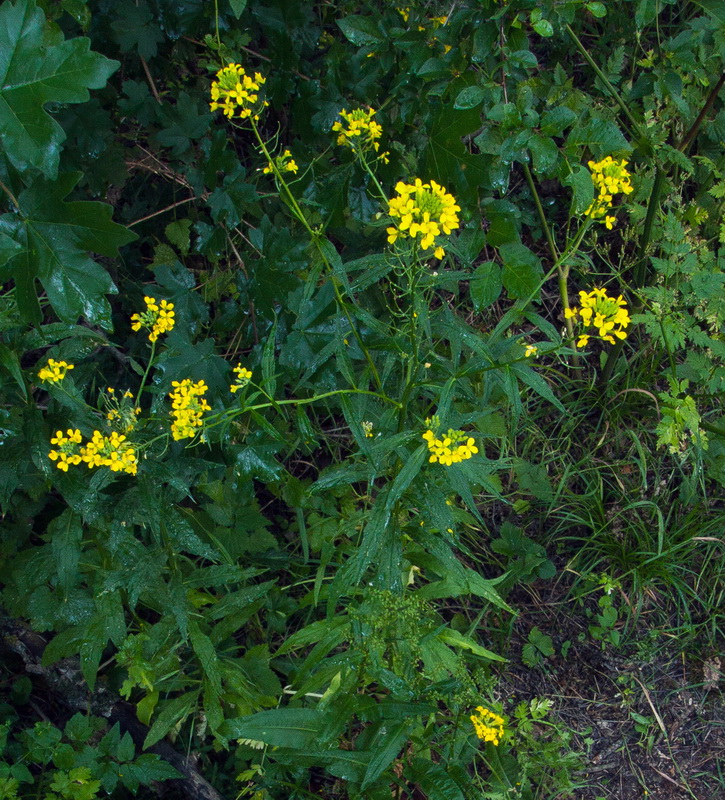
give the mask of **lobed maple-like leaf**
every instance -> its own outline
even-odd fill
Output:
[[[20,252],[13,254],[9,247],[2,248],[10,257],[0,271],[0,280],[14,279],[19,310],[27,321],[38,323],[41,318],[35,287],[36,279],[40,281],[53,308],[62,321],[73,323],[82,316],[92,323],[110,328],[110,308],[105,295],[117,291],[108,272],[88,255],[89,251],[107,256],[116,256],[119,247],[137,238],[131,231],[111,220],[112,208],[108,204],[92,201],[63,202],[65,198],[80,179],[80,173],[61,173],[56,181],[49,181],[40,176],[18,196],[18,210],[0,217],[0,245],[10,239],[20,246]]]
[[[80,103],[89,100],[89,89],[102,88],[120,64],[90,50],[90,39],[81,36],[65,42],[62,32],[48,23],[42,10],[36,7],[35,0],[19,0],[14,4],[6,1],[0,7],[0,144],[11,162],[20,172],[36,167],[51,179],[57,176],[61,146],[65,138],[62,128],[43,108],[48,103]]]

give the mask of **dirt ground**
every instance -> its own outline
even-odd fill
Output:
[[[513,605],[521,612],[516,622],[510,661],[504,674],[503,698],[508,694],[507,706],[536,697],[553,699],[556,718],[578,734],[574,739],[585,755],[586,771],[581,780],[589,785],[577,795],[577,800],[725,800],[725,679],[718,674],[718,655],[698,652],[697,642],[689,641],[683,649],[679,641],[644,618],[619,646],[598,642],[590,635],[584,610],[562,595],[562,587],[542,585],[541,591],[532,589],[519,593]],[[533,625],[552,637],[556,653],[534,668],[523,666],[519,654]],[[567,657],[560,655],[564,644]]]

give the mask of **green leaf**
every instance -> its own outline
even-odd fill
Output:
[[[558,106],[549,110],[545,111],[541,118],[540,125],[540,131],[543,136],[561,136],[564,130],[576,121],[577,117],[575,112],[565,106]]]
[[[607,11],[606,7],[604,3],[597,0],[593,0],[592,2],[587,2],[585,7],[596,17],[601,18],[606,16]]]
[[[230,6],[233,14],[238,20],[246,8],[247,0],[230,0]]]
[[[119,18],[110,25],[116,35],[116,39],[122,52],[137,51],[139,56],[147,60],[157,55],[157,45],[164,40],[164,36],[154,15],[145,0],[138,0],[134,2],[128,0],[115,8]]]
[[[250,716],[225,721],[220,728],[221,734],[230,739],[251,739],[275,746],[303,749],[313,744],[323,727],[323,717],[317,710],[303,708],[281,708],[256,713]]]
[[[66,136],[60,125],[43,109],[46,103],[82,103],[89,99],[88,89],[101,89],[120,64],[90,50],[90,39],[81,36],[66,42],[57,27],[48,27],[42,10],[36,7],[34,0],[19,0],[16,4],[4,3],[0,8],[0,143],[10,162],[21,172],[36,167],[50,179],[57,176],[61,146]]]
[[[514,299],[523,299],[538,294],[541,279],[543,275],[543,271],[540,260],[531,250],[521,243],[510,243],[502,245],[499,249],[504,265],[502,276],[502,281],[510,297]]]
[[[197,624],[194,620],[190,620],[188,628],[189,630],[189,637],[194,651],[211,686],[218,696],[221,692],[221,675],[219,669],[219,664],[216,651],[211,641],[207,635],[202,632]]]
[[[534,369],[522,363],[514,363],[509,366],[510,370],[519,380],[527,385],[542,397],[550,402],[559,410],[563,413],[567,413],[561,402],[556,398],[548,384]]]
[[[589,147],[595,160],[599,160],[605,156],[617,153],[629,154],[632,148],[617,125],[613,121],[602,119],[594,119],[585,124],[574,128],[570,133],[567,139],[567,149]]]
[[[441,765],[422,758],[415,758],[411,766],[407,768],[405,774],[413,785],[419,786],[427,800],[465,800],[462,791]]]
[[[469,637],[465,636],[458,631],[452,628],[446,628],[438,634],[437,638],[441,641],[450,646],[462,648],[486,659],[501,662],[507,662],[507,659],[479,645]]]
[[[148,733],[143,744],[143,750],[147,749],[156,743],[168,733],[180,720],[184,720],[197,704],[199,691],[188,691],[168,702],[158,716]]]
[[[474,108],[480,104],[486,96],[486,92],[479,86],[469,86],[459,92],[454,103],[454,108],[461,110]]]
[[[572,202],[572,214],[583,214],[592,202],[594,195],[594,187],[591,174],[586,167],[577,164],[573,166],[572,170],[562,181],[563,185],[571,187],[573,191]]]
[[[107,271],[88,255],[88,250],[110,257],[118,255],[118,248],[136,238],[134,234],[111,220],[112,207],[104,203],[83,201],[67,202],[63,200],[78,182],[80,173],[62,174],[54,183],[40,176],[18,197],[19,213],[0,216],[0,228],[12,236],[24,249],[0,270],[0,276],[13,277],[18,285],[35,297],[33,281],[39,279],[55,311],[64,322],[75,323],[81,315],[91,323],[111,328],[110,308],[105,295],[117,291]]]
[[[483,310],[493,304],[499,297],[502,289],[501,268],[494,262],[488,261],[479,265],[472,276],[469,284],[471,296],[474,306],[477,311]]]
[[[338,25],[347,39],[353,44],[360,46],[367,46],[379,44],[384,41],[384,37],[373,18],[357,15],[353,15],[336,21]]]
[[[559,155],[559,149],[551,138],[539,136],[533,136],[529,141],[528,145],[531,152],[533,171],[537,174],[544,175],[552,172],[557,163]]]
[[[379,733],[372,745],[373,755],[369,762],[362,782],[359,789],[363,791],[380,776],[396,757],[407,739],[411,723],[409,719],[390,726],[382,726]]]

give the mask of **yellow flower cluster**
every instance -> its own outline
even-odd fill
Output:
[[[382,134],[382,126],[372,119],[376,112],[372,110],[357,109],[349,112],[344,109],[338,114],[343,118],[345,124],[338,120],[332,126],[332,131],[338,133],[337,144],[350,147],[354,152],[361,153],[372,150],[377,153],[380,147],[378,140]],[[378,156],[384,163],[388,163],[387,153],[383,153]]]
[[[414,184],[407,184],[401,181],[394,187],[398,195],[389,201],[389,215],[393,218],[394,226],[387,228],[388,242],[392,244],[400,237],[420,238],[420,247],[426,251],[435,245],[434,257],[441,259],[445,253],[444,248],[435,239],[442,234],[449,234],[460,225],[457,213],[460,209],[453,196],[433,180],[428,183],[424,183],[416,177]]]
[[[252,371],[249,370],[243,367],[239,364],[232,370],[237,376],[234,384],[230,386],[230,390],[233,394],[247,386],[252,376]]]
[[[171,414],[174,419],[171,429],[173,438],[177,441],[187,438],[193,438],[203,423],[202,418],[203,413],[212,409],[203,397],[208,388],[203,380],[195,383],[188,379],[180,382],[176,381],[172,382],[173,391],[168,395],[172,401],[172,409]]]
[[[426,441],[430,454],[429,463],[439,463],[445,467],[471,458],[473,454],[478,453],[474,438],[470,437],[464,431],[449,429],[443,439],[437,439],[432,430],[428,429],[421,437]]]
[[[598,337],[609,343],[616,343],[612,335],[622,340],[628,336],[625,329],[631,322],[624,298],[620,295],[616,298],[607,296],[606,289],[600,288],[594,288],[591,292],[579,291],[580,308],[566,309],[564,314],[567,319],[579,319],[584,329],[592,327],[598,329]],[[577,347],[586,347],[590,337],[595,334],[587,333],[581,333],[577,342]]]
[[[625,160],[615,160],[608,156],[599,162],[589,161],[588,165],[592,174],[592,180],[598,195],[586,210],[585,215],[599,221],[603,221],[607,229],[611,230],[616,218],[608,213],[612,207],[614,195],[620,193],[628,194],[632,193],[631,175],[626,168],[629,163]]]
[[[52,383],[57,383],[62,381],[65,377],[68,371],[74,369],[74,365],[63,361],[56,361],[52,358],[48,360],[47,365],[39,370],[38,377],[41,381]]]
[[[57,447],[47,455],[61,471],[67,472],[70,465],[78,465],[84,461],[90,468],[106,466],[115,472],[124,472],[136,475],[138,463],[135,450],[132,444],[126,440],[125,436],[114,431],[107,437],[95,430],[90,440],[83,446],[81,432],[76,429],[68,429],[65,436],[59,429],[49,443]]]
[[[275,157],[275,165],[280,172],[291,172],[295,174],[298,172],[299,167],[293,158],[290,149],[285,149],[281,156]],[[270,162],[263,170],[263,174],[269,174],[273,172],[273,166]]]
[[[77,465],[81,463],[81,457],[78,446],[82,441],[82,437],[80,431],[76,429],[68,429],[66,437],[61,430],[57,431],[55,437],[51,438],[50,443],[58,448],[50,451],[47,456],[55,462],[58,469],[67,472],[70,465]]]
[[[91,439],[81,450],[81,459],[91,468],[102,466],[107,466],[114,472],[124,472],[135,475],[137,471],[138,460],[133,444],[127,440],[126,436],[114,431],[107,437],[97,430],[92,433]]]
[[[482,706],[478,706],[470,719],[473,724],[477,737],[486,742],[491,742],[495,747],[499,744],[504,735],[504,721],[502,717],[494,712]]]
[[[175,320],[174,305],[165,300],[158,301],[153,297],[145,296],[146,311],[131,315],[132,330],[138,331],[142,328],[149,329],[149,341],[155,342],[160,334],[168,332],[174,328]]]
[[[240,64],[230,63],[216,73],[216,80],[212,83],[210,108],[212,112],[220,108],[229,119],[233,118],[238,109],[238,116],[244,120],[252,116],[255,121],[259,119],[259,111],[269,104],[265,101],[260,102],[258,94],[267,79],[259,73],[255,73],[253,78],[246,74],[245,70]]]

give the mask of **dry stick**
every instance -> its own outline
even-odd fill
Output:
[[[162,105],[162,101],[157,90],[149,69],[146,60],[140,56],[140,60],[153,95],[159,105]]]
[[[647,210],[644,226],[638,247],[637,260],[633,274],[634,286],[639,289],[647,284],[647,250],[649,245],[662,191],[664,186],[665,174],[664,169],[658,165],[656,170]],[[725,84],[725,73],[723,73],[717,83],[708,96],[700,112],[687,133],[676,148],[684,154],[693,142],[707,114],[716,100],[718,95]],[[615,364],[624,346],[624,340],[619,340],[609,353],[599,381],[600,386],[604,386],[609,381]]]
[[[126,227],[132,227],[145,221],[175,208],[179,206],[201,198],[194,196],[176,202],[162,209],[148,215],[126,224]]]

